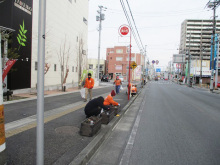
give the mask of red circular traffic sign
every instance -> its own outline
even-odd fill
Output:
[[[127,35],[129,32],[129,27],[125,25],[122,25],[119,29],[119,34],[123,36]]]

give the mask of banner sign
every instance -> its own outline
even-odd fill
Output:
[[[10,70],[17,60],[8,60],[6,63],[5,68],[3,70],[2,80],[4,83],[4,80]]]
[[[161,72],[161,68],[156,68],[156,72]]]
[[[210,70],[212,70],[212,58],[213,50],[214,52],[214,70],[216,70],[217,55],[218,46],[219,44],[218,45],[219,40],[218,42],[219,35],[217,34],[215,34],[215,39],[214,50],[213,49],[213,36],[211,36],[211,47],[210,62]]]

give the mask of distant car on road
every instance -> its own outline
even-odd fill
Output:
[[[101,79],[101,81],[109,82],[109,79],[107,75],[103,75]]]
[[[124,77],[123,76],[119,76],[119,78],[123,83],[124,81]]]
[[[155,81],[158,81],[158,77],[155,77]]]

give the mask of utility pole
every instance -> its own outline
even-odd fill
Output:
[[[190,34],[189,41],[189,45],[188,58],[188,68],[187,81],[188,86],[191,87],[190,79],[190,75],[191,63],[191,56],[190,52],[191,40],[191,32]]]
[[[214,73],[214,55],[215,45],[215,41],[216,25],[216,21],[215,19],[216,15],[215,17],[216,12],[216,8],[219,4],[220,2],[219,0],[215,0],[212,2],[209,1],[207,5],[209,8],[213,8],[213,31],[212,46],[212,53],[211,51],[212,55],[212,57],[211,61],[212,59],[211,66],[211,74],[210,87],[210,91],[213,91]]]
[[[201,86],[202,84],[202,65],[203,57],[203,53],[202,50],[203,52],[202,48],[202,44],[201,46],[202,42],[201,44],[202,40],[201,38],[200,47],[200,81],[199,82]]]
[[[218,67],[219,53],[219,35],[217,35],[216,38],[216,67],[215,80],[215,89],[217,89],[218,77]]]
[[[99,77],[100,63],[100,54],[101,40],[101,34],[102,26],[102,22],[105,18],[105,16],[102,12],[104,7],[104,9],[108,9],[107,8],[102,6],[98,6],[99,8],[99,10],[97,11],[99,15],[100,16],[96,16],[96,21],[99,21],[99,36],[98,51],[98,61],[97,76],[97,80],[99,83]]]

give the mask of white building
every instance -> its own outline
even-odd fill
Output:
[[[64,71],[66,71],[66,66],[68,66],[69,70],[68,76],[66,82],[67,87],[77,86],[78,79],[79,65],[82,64],[82,70],[86,69],[87,49],[88,27],[88,0],[47,0],[46,11],[46,44],[45,61],[50,67],[48,71],[45,75],[45,85],[46,89],[55,89],[61,85],[61,65],[59,59],[59,55],[65,51],[65,63],[63,67]],[[38,43],[38,12],[39,0],[33,0],[33,15],[32,38],[32,48],[31,71],[31,88],[35,88],[37,83],[37,65]],[[67,55],[69,53],[69,58],[68,63],[66,63]]]

